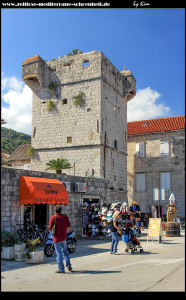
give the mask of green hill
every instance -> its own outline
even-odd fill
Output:
[[[11,154],[19,145],[24,144],[30,144],[31,142],[31,136],[23,133],[14,131],[14,130],[3,127],[1,127],[1,152],[8,154]]]

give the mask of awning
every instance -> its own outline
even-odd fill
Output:
[[[53,205],[60,204],[58,205],[64,204],[68,204],[68,194],[65,187],[63,183],[56,179],[44,178],[32,177],[24,176],[20,176],[19,179],[19,193],[20,205],[23,204],[27,205],[28,204],[35,204],[33,203],[40,204],[40,203],[47,204],[55,204]]]

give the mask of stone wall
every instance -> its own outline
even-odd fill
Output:
[[[127,161],[128,167],[128,200],[130,204],[133,201],[138,201],[143,212],[150,212],[150,205],[158,205],[157,201],[153,201],[153,189],[159,186],[160,188],[160,176],[161,172],[170,172],[170,192],[174,193],[176,201],[176,207],[179,217],[185,216],[185,130],[176,130],[178,131],[173,131],[142,135],[134,135],[128,136],[128,157]],[[136,192],[136,173],[146,173],[146,190],[143,192]],[[160,140],[169,140],[170,146],[170,154],[165,156],[160,155]],[[146,153],[145,157],[136,157],[136,144],[141,142],[145,142]],[[160,201],[160,203],[164,208],[164,213],[166,214],[169,195],[167,194],[165,201]]]
[[[100,202],[104,203],[108,203],[108,181],[100,179],[92,178],[71,176],[54,174],[43,172],[13,169],[1,167],[1,230],[15,230],[19,227],[15,224],[19,224],[21,219],[21,207],[19,204],[19,176],[26,176],[57,179],[64,182],[70,182],[71,186],[76,182],[81,182],[86,183],[87,187],[87,191],[85,195],[85,193],[74,192],[73,189],[68,193],[69,197],[69,205],[63,206],[63,213],[66,213],[69,217],[71,224],[71,228],[75,231],[77,235],[81,236],[82,228],[82,205],[84,196],[91,195],[100,197]]]

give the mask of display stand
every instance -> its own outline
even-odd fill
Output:
[[[162,228],[161,218],[149,218],[148,232],[147,237],[147,243],[149,239],[149,236],[150,238],[151,236],[153,241],[153,238],[158,239],[159,243],[162,242],[163,231]]]

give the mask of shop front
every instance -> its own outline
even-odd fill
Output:
[[[21,206],[21,223],[28,221],[33,222],[39,226],[48,225],[50,218],[54,213],[54,206],[58,204],[59,205],[68,205],[68,194],[65,187],[63,183],[56,179],[44,178],[24,176],[19,176],[19,203]]]

